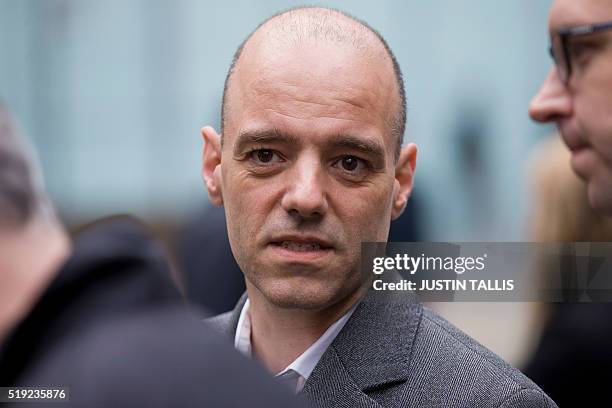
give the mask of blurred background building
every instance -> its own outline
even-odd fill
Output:
[[[0,0],[0,98],[12,109],[40,152],[48,188],[66,223],[72,227],[115,212],[129,212],[153,223],[180,253],[189,245],[183,245],[192,218],[201,219],[209,204],[200,174],[202,142],[198,130],[207,123],[218,127],[223,80],[236,47],[258,23],[275,12],[303,3],[298,1],[106,0]],[[406,139],[420,146],[414,196],[418,197],[418,211],[410,210],[402,222],[415,227],[411,238],[426,241],[505,241],[526,240],[526,211],[530,199],[526,164],[532,147],[552,129],[531,123],[527,115],[528,103],[549,68],[547,18],[550,1],[435,0],[427,2],[415,0],[344,1],[310,2],[339,8],[367,21],[382,33],[395,53],[404,73],[409,109]],[[476,307],[466,316],[456,304],[450,319],[472,333],[480,333],[473,325],[483,326],[481,341],[511,361],[518,361],[515,342],[490,326],[522,319],[523,311],[514,306],[503,309]]]

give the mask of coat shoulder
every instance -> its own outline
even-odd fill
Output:
[[[232,310],[215,316],[204,319],[203,322],[217,332],[223,334],[227,335],[231,335],[230,331],[232,327],[230,327],[232,319]]]
[[[414,344],[411,361],[411,371],[413,371],[414,389],[435,389],[436,392],[421,393],[417,398],[423,399],[422,405],[435,404],[434,398],[446,403],[454,400],[458,407],[465,403],[475,407],[556,407],[556,405],[541,389],[518,370],[512,367],[498,356],[429,309],[424,307],[421,323]]]

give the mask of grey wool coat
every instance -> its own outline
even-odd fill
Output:
[[[556,407],[555,403],[533,382],[486,348],[422,305],[414,295],[381,293],[371,290],[360,303],[344,327],[323,355],[306,382],[302,393],[312,407],[373,407],[432,407],[511,408]],[[246,294],[240,300],[234,310],[206,320],[209,324],[233,339],[241,309],[246,299]]]

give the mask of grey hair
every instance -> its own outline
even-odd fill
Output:
[[[223,140],[223,135],[227,113],[227,96],[230,83],[237,64],[247,43],[260,29],[269,22],[280,17],[290,16],[306,10],[312,10],[319,13],[317,15],[291,21],[287,28],[288,34],[301,35],[306,31],[304,26],[310,25],[309,34],[339,42],[349,43],[356,48],[362,48],[363,44],[355,33],[343,32],[337,29],[328,18],[331,14],[336,13],[357,24],[360,28],[373,35],[379,41],[392,64],[399,95],[399,102],[390,131],[396,142],[395,149],[395,161],[399,157],[406,125],[407,111],[407,105],[402,72],[396,58],[384,37],[367,23],[347,13],[337,9],[325,7],[302,6],[289,9],[273,15],[265,20],[256,27],[239,46],[233,57],[225,79],[222,99],[220,131]]]
[[[30,144],[20,132],[17,124],[6,107],[0,102],[0,227],[20,227],[26,225],[32,218],[46,210],[50,209],[43,187],[43,180],[38,161]]]

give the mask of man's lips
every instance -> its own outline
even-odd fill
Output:
[[[317,250],[327,250],[333,248],[333,244],[329,241],[321,237],[309,235],[281,235],[272,238],[269,242],[271,245],[280,246],[289,249],[294,249],[298,251]]]
[[[577,154],[584,150],[589,149],[590,145],[581,142],[579,143],[574,143],[572,146],[568,145],[569,150],[571,151],[573,155]]]
[[[269,241],[268,246],[278,255],[282,257],[298,261],[311,261],[331,253],[334,247],[329,241],[315,236],[293,235],[285,235],[275,237]]]

